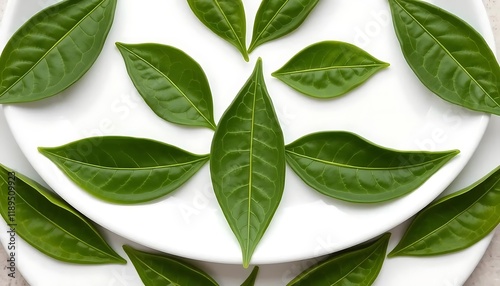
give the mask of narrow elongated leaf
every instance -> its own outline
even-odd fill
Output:
[[[211,92],[207,77],[199,64],[182,51],[173,47],[157,44],[137,44],[133,45],[118,43],[116,44],[123,56],[129,74],[134,84],[141,95],[154,112],[163,119],[175,123],[185,125],[206,127],[216,129],[213,117],[213,105]]]
[[[440,152],[415,151],[411,152],[388,149],[374,144],[352,133],[340,131],[336,132],[332,131],[307,135],[290,144],[286,148],[286,158],[288,163],[299,177],[307,184],[319,192],[328,196],[346,201],[362,203],[372,203],[390,200],[404,195],[414,190],[422,184],[447,162],[459,153],[455,150]]]
[[[243,286],[253,286],[255,285],[259,270],[259,268],[257,265],[252,271],[248,278],[240,285]]]
[[[246,47],[246,18],[243,4],[241,0],[188,0],[190,8],[202,23],[216,34],[237,48],[241,53],[246,61],[249,61],[248,53]]]
[[[481,35],[465,22],[456,16],[428,3],[412,0],[389,0],[393,17],[394,26],[404,55],[409,65],[425,86],[443,99],[470,109],[500,115],[500,68],[493,53]]]
[[[262,72],[262,64],[260,58],[252,75],[222,117],[215,133],[211,149],[212,160],[210,164],[212,181],[215,193],[226,219],[241,245],[244,266],[248,267],[252,255],[269,224],[280,202],[284,190],[285,170],[284,138],[273,105],[266,88]]]
[[[334,41],[326,41],[311,45],[300,52],[281,68],[277,71],[273,73],[273,76],[281,80],[293,88],[302,93],[313,97],[324,98],[330,98],[342,95],[348,92],[366,81],[379,70],[389,66],[390,65],[377,59],[372,56],[365,51],[353,45],[347,43]]]
[[[71,263],[84,264],[92,264],[127,263],[105,241],[91,222],[54,194],[36,182],[0,164],[0,194],[3,198],[0,202],[0,213],[10,227],[9,231],[18,235],[31,245],[43,253],[55,259]]]
[[[459,192],[446,196],[422,210],[411,223],[400,242],[388,256],[426,256],[443,254],[465,249],[482,239],[500,223],[500,166],[471,186]]]
[[[52,148],[39,148],[40,152],[54,163],[71,179],[82,188],[97,197],[111,202],[127,204],[148,201],[161,197],[177,189],[196,173],[209,159],[209,155],[195,155],[170,145],[147,139],[111,136],[82,139],[63,146]]]
[[[17,103],[35,101],[55,95],[69,87],[84,75],[95,62],[103,47],[114,18],[116,0],[90,0],[86,1],[72,0],[67,0],[41,11],[26,22],[11,38],[4,49],[0,58],[0,103]]]
[[[289,283],[288,286],[299,285],[330,286],[342,286],[346,285],[367,286],[372,285],[378,276],[382,267],[385,257],[390,236],[389,232],[370,244],[356,247],[349,249],[331,257],[306,270]]]
[[[314,8],[319,1],[320,0],[263,0],[260,5],[254,22],[253,35],[249,50],[250,53],[257,47],[264,43],[284,36],[297,29],[305,20],[309,14]]]
[[[132,262],[141,279],[145,286],[160,286],[171,285],[188,286],[193,285],[214,286],[218,285],[217,282],[202,270],[179,259],[172,256],[149,253],[137,250],[124,244],[123,248]]]

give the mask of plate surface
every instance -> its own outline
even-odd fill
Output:
[[[268,88],[282,125],[287,143],[311,132],[327,130],[345,130],[354,132],[380,145],[403,150],[440,150],[459,149],[462,153],[437,173],[420,188],[407,196],[390,202],[372,205],[355,205],[326,198],[309,189],[288,169],[283,200],[266,234],[255,252],[252,262],[256,264],[275,263],[309,258],[339,250],[367,240],[400,224],[426,205],[445,189],[470,159],[486,128],[489,117],[454,106],[429,93],[418,81],[404,61],[392,27],[387,0],[362,1],[358,0],[322,1],[299,30],[291,35],[259,47],[251,56],[250,63],[246,63],[234,48],[210,32],[195,17],[184,0],[119,1],[114,24],[103,52],[91,71],[80,81],[62,94],[40,102],[5,107],[5,113],[10,127],[21,149],[41,177],[68,202],[91,219],[123,237],[155,249],[189,258],[222,263],[242,263],[239,246],[223,217],[212,191],[208,165],[175,193],[153,202],[130,206],[114,205],[96,199],[74,185],[48,160],[37,152],[37,147],[59,146],[85,137],[101,135],[123,135],[156,139],[196,153],[208,153],[213,132],[209,130],[180,127],[161,120],[144,103],[129,79],[121,56],[114,45],[117,41],[128,43],[154,42],[171,45],[183,50],[200,63],[208,77],[214,98],[215,117],[217,121],[251,73],[257,57],[262,57]],[[297,93],[269,75],[305,46],[324,40],[339,40],[356,44],[378,58],[391,64],[390,68],[379,73],[364,85],[346,96],[331,101],[317,101]],[[487,18],[481,2],[472,0],[458,2],[442,0],[432,2],[460,16],[483,33],[489,42],[493,42]],[[57,1],[10,1],[3,24],[2,45],[26,19],[42,8]],[[249,32],[258,6],[258,1],[244,1]],[[87,153],[92,146],[84,146],[81,151]]]
[[[30,285],[43,286],[65,286],[69,285],[78,286],[98,285],[111,286],[126,286],[143,285],[130,262],[126,265],[83,266],[59,262],[44,255],[18,238],[16,242],[16,270],[20,272]],[[426,258],[399,258],[387,259],[374,286],[401,286],[403,281],[404,286],[458,286],[464,283],[483,255],[491,239],[491,235],[469,248],[453,254]],[[447,191],[456,191],[472,183],[500,163],[500,153],[497,148],[500,143],[500,138],[496,135],[500,130],[500,118],[492,118],[485,137],[478,150],[458,178],[453,182]],[[41,181],[36,172],[26,160],[8,130],[0,108],[0,144],[5,152],[0,152],[0,162],[9,166],[31,177]],[[284,285],[307,266],[314,262],[315,259],[303,261],[261,266],[256,286],[277,286]],[[245,270],[239,265],[228,265],[191,261],[211,274],[223,286],[239,285],[248,274],[250,270]],[[108,231],[103,230],[105,236],[115,250],[125,257],[122,246],[131,242]],[[405,226],[401,225],[391,230],[392,234],[389,249],[393,248],[400,237]],[[0,220],[0,239],[5,249],[9,240],[6,223]],[[318,245],[326,245],[326,241],[318,239]]]

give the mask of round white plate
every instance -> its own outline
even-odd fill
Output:
[[[87,286],[91,285],[108,286],[130,286],[143,285],[130,261],[125,265],[84,266],[65,263],[57,261],[46,256],[17,237],[15,254],[16,260],[15,272],[18,277],[21,273],[31,286]],[[385,260],[381,273],[373,286],[462,286],[483,255],[491,239],[491,235],[467,249],[453,254],[434,257],[420,258],[393,258]],[[500,153],[497,147],[500,143],[500,139],[497,135],[500,131],[500,118],[494,117],[478,150],[469,163],[447,191],[455,191],[469,185],[500,164]],[[41,182],[41,179],[26,160],[7,129],[2,113],[0,108],[0,144],[5,152],[0,152],[0,163],[11,167]],[[277,286],[284,285],[308,266],[315,262],[315,259],[296,262],[261,266],[256,285],[261,286]],[[221,286],[228,286],[239,285],[249,273],[251,269],[245,270],[239,265],[229,265],[191,261],[206,271],[216,279]],[[126,244],[141,248],[131,242],[108,231],[102,230],[106,239],[119,254],[126,258],[121,245]],[[8,229],[4,221],[0,219],[0,240],[6,250],[9,239]],[[402,235],[405,224],[391,230],[392,234],[389,250],[393,248]],[[329,242],[325,237],[317,240],[317,247],[329,248]]]
[[[426,90],[409,69],[402,56],[392,26],[387,0],[353,0],[321,1],[302,27],[291,35],[260,47],[251,55],[250,63],[246,63],[235,49],[204,27],[191,12],[185,0],[144,0],[140,1],[119,1],[114,24],[103,52],[91,71],[79,82],[60,95],[38,102],[4,107],[8,123],[21,149],[40,176],[69,203],[97,223],[126,238],[152,248],[185,257],[220,263],[241,263],[241,254],[238,243],[224,219],[213,193],[207,165],[177,192],[153,202],[130,206],[116,205],[99,200],[77,187],[54,164],[37,152],[37,147],[59,146],[85,137],[103,135],[123,135],[156,139],[196,153],[208,153],[213,132],[209,130],[181,127],[161,120],[148,108],[132,85],[120,54],[113,44],[118,41],[128,43],[154,42],[171,45],[184,50],[200,63],[208,76],[214,98],[216,122],[249,76],[257,58],[262,56],[268,88],[282,125],[287,143],[311,132],[326,130],[345,130],[354,132],[380,145],[403,150],[440,150],[459,149],[461,153],[417,190],[402,198],[389,202],[371,205],[356,205],[327,198],[311,190],[288,169],[284,197],[269,228],[254,254],[252,264],[275,263],[309,258],[342,249],[367,240],[388,230],[403,222],[431,201],[445,189],[465,165],[476,148],[488,123],[488,116],[466,110],[443,101]],[[377,74],[364,85],[344,97],[327,101],[314,100],[299,94],[270,76],[271,72],[279,68],[296,53],[307,45],[324,40],[339,40],[356,44],[381,60],[391,63],[391,67]],[[485,11],[480,1],[459,1],[436,0],[432,2],[462,17],[486,36],[489,43],[493,42]],[[3,25],[2,44],[25,21],[38,10],[54,1],[25,0],[9,2]],[[259,2],[244,0],[249,32]],[[321,247],[321,240],[328,240],[328,247]]]

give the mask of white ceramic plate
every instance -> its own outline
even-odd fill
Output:
[[[308,133],[324,130],[348,130],[386,147],[410,150],[438,150],[459,149],[462,153],[412,194],[390,202],[372,205],[357,205],[336,201],[317,194],[306,186],[289,170],[283,200],[266,234],[255,252],[252,262],[256,264],[275,263],[310,258],[345,248],[369,239],[400,224],[426,205],[447,187],[469,160],[483,134],[489,117],[447,103],[431,94],[420,84],[403,59],[391,23],[387,0],[352,0],[322,1],[301,28],[294,34],[260,47],[252,54],[250,63],[246,63],[234,48],[214,35],[195,18],[184,0],[119,1],[113,28],[101,56],[89,73],[75,85],[60,95],[40,102],[4,107],[8,123],[21,149],[41,177],[70,204],[99,224],[126,238],[152,248],[190,258],[223,263],[241,263],[240,249],[221,212],[212,191],[207,165],[185,185],[174,193],[151,203],[128,206],[109,204],[91,196],[67,179],[57,167],[36,151],[38,146],[58,146],[86,137],[100,135],[122,135],[151,138],[175,145],[195,153],[208,153],[213,132],[209,130],[180,127],[161,120],[144,104],[127,75],[121,56],[113,44],[117,41],[128,43],[155,42],[172,45],[185,51],[201,64],[209,79],[214,97],[215,116],[217,121],[250,74],[258,55],[263,58],[268,88],[282,124],[287,144]],[[340,40],[356,44],[380,59],[391,63],[391,68],[381,72],[360,88],[337,100],[319,101],[300,95],[269,75],[305,46],[323,40]],[[485,11],[480,1],[459,1],[435,0],[434,3],[462,17],[484,34],[489,42],[493,42]],[[3,26],[2,43],[25,21],[38,10],[54,1],[27,0],[9,2]],[[259,1],[244,1],[250,31]],[[328,247],[321,246],[320,241],[328,241]]]
[[[15,271],[18,276],[20,272],[31,286],[98,286],[130,286],[143,285],[130,262],[126,265],[84,266],[59,262],[44,255],[17,237],[16,244],[16,260]],[[451,254],[429,258],[397,258],[387,259],[374,286],[462,286],[483,255],[491,239],[491,235],[464,251]],[[500,164],[500,153],[497,148],[500,144],[500,139],[497,135],[500,131],[500,118],[495,117],[488,128],[486,135],[477,152],[459,176],[447,190],[455,191],[469,185]],[[35,171],[26,160],[7,129],[2,113],[0,108],[0,145],[4,149],[0,154],[0,163],[7,165],[37,180],[41,180]],[[284,285],[302,270],[312,264],[313,260],[262,266],[256,285],[263,286],[277,286]],[[245,270],[239,265],[228,265],[191,261],[212,275],[222,286],[240,285],[250,270]],[[122,249],[122,244],[132,244],[132,242],[102,229],[106,238],[119,254],[126,257]],[[5,249],[9,240],[6,223],[0,219],[0,239]],[[400,237],[405,226],[403,225],[393,229],[389,249],[393,248]],[[318,239],[317,246],[327,248],[330,242],[325,239]]]

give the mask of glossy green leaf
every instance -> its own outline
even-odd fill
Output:
[[[0,103],[17,103],[35,101],[56,95],[70,86],[83,76],[90,68],[100,54],[113,21],[116,4],[116,0],[90,0],[86,1],[72,0],[67,0],[41,11],[26,22],[11,38],[4,49],[0,58]]]
[[[137,250],[124,244],[123,248],[132,262],[141,279],[145,286],[163,286],[168,285],[189,286],[193,285],[208,286],[214,286],[218,285],[217,282],[202,270],[179,259],[172,256],[149,253]]]
[[[252,40],[248,51],[251,52],[257,47],[272,40],[285,36],[298,28],[305,20],[309,14],[314,8],[319,1],[320,0],[263,0],[260,5],[254,21],[253,34]]]
[[[334,41],[326,41],[311,45],[300,52],[281,68],[272,74],[274,76],[298,91],[309,96],[320,98],[330,98],[342,95],[350,91],[363,83],[378,71],[390,65],[377,59],[372,56],[365,51],[353,45],[347,43]]]
[[[285,170],[284,138],[273,105],[266,88],[262,72],[262,64],[260,58],[252,75],[222,117],[214,135],[211,150],[212,159],[210,163],[212,182],[216,196],[228,223],[236,236],[241,246],[244,266],[248,267],[252,255],[257,245],[264,234],[280,202],[284,190]]]
[[[335,198],[347,201],[361,203],[372,203],[390,200],[404,195],[416,189],[459,152],[455,150],[442,152],[408,151],[400,151],[384,148],[366,140],[352,133],[340,131],[336,132],[332,131],[312,134],[305,136],[286,146],[286,158],[288,163],[298,176],[307,184],[322,194]]]
[[[482,239],[500,223],[500,166],[495,170],[471,186],[459,192],[446,196],[422,210],[413,220],[399,243],[388,256],[426,256],[443,254],[465,249]]]
[[[187,0],[191,9],[202,23],[216,34],[237,48],[241,53],[246,61],[249,61],[248,53],[246,47],[246,18],[243,4],[241,0]]]
[[[0,194],[2,198],[0,202],[0,213],[9,226],[11,231],[22,238],[32,246],[48,256],[65,262],[81,264],[106,264],[115,263],[126,264],[125,260],[118,255],[105,241],[91,222],[50,191],[34,181],[0,164]]]
[[[52,148],[39,148],[40,152],[54,163],[72,180],[83,189],[95,196],[104,200],[117,203],[128,204],[149,201],[163,196],[177,189],[196,173],[209,159],[209,155],[195,155],[170,145],[147,139],[127,137],[110,136],[89,138],[73,142],[63,146]]]
[[[157,44],[131,44],[116,43],[123,57],[129,74],[135,86],[148,105],[157,115],[166,120],[174,123],[191,126],[200,126],[215,129],[215,125],[213,117],[213,107],[212,96],[208,80],[201,66],[193,59],[182,51],[173,47]]]
[[[389,232],[375,241],[366,245],[363,245],[346,250],[339,254],[335,254],[328,258],[324,261],[317,264],[306,270],[289,283],[288,286],[299,285],[330,286],[369,286],[375,281],[379,274],[384,261],[390,236]]]
[[[257,265],[252,271],[248,278],[240,285],[243,286],[253,286],[255,285],[259,270],[259,268]]]
[[[481,35],[465,22],[456,16],[426,2],[411,0],[389,0],[393,17],[394,26],[404,55],[409,65],[425,86],[443,99],[470,109],[500,115],[500,68],[493,53]]]

